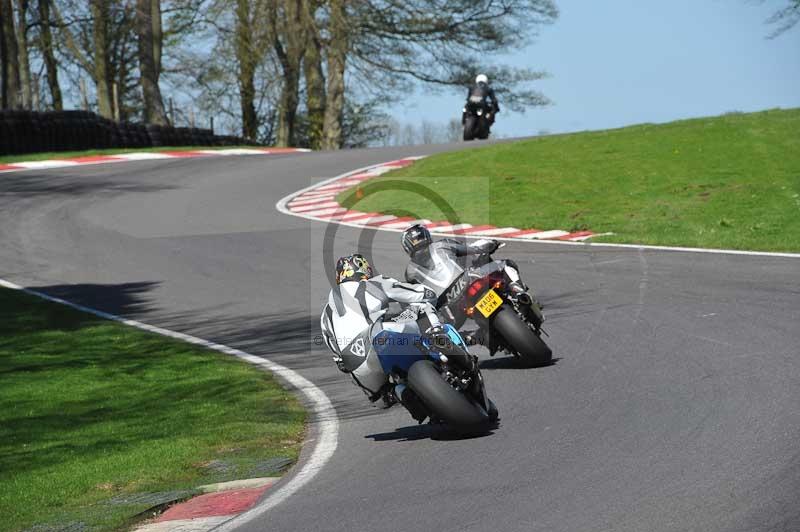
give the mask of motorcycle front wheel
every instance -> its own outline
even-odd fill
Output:
[[[490,132],[490,125],[488,120],[485,117],[481,119],[480,130],[477,134],[477,138],[481,140],[485,140],[489,138]]]
[[[492,326],[510,348],[516,351],[522,363],[528,367],[546,366],[552,362],[552,351],[542,339],[510,308],[504,305],[495,314],[492,318]]]
[[[475,116],[470,115],[466,117],[464,125],[463,134],[463,141],[470,141],[475,138],[476,120]]]
[[[484,409],[473,403],[463,394],[446,382],[433,363],[427,360],[416,361],[408,370],[408,385],[418,396],[431,412],[431,419],[436,418],[450,425],[464,427],[479,425],[487,422],[490,418]]]

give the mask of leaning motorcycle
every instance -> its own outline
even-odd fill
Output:
[[[463,109],[463,141],[470,141],[476,139],[488,139],[491,125],[489,112],[482,100],[474,95]],[[477,100],[473,102],[473,98]]]
[[[470,318],[479,326],[488,342],[487,348],[493,356],[499,349],[518,357],[526,366],[542,366],[552,363],[552,351],[542,338],[542,325],[544,317],[538,303],[526,292],[515,292],[510,289],[510,281],[503,268],[495,270],[478,269],[467,272],[467,286],[462,297],[455,304],[454,312]]]
[[[506,261],[491,259],[492,250],[478,255],[471,265],[459,274],[460,268],[449,275],[445,272],[438,272],[444,278],[455,278],[442,293],[437,302],[437,309],[446,320],[460,329],[469,317],[480,327],[480,334],[492,356],[502,350],[518,358],[524,365],[532,367],[552,364],[552,351],[542,338],[544,317],[540,305],[526,290],[512,289],[512,282],[505,270]],[[426,279],[421,276],[414,281],[426,283]],[[497,249],[505,245],[501,242]]]
[[[412,401],[422,405],[432,423],[448,425],[457,429],[468,429],[487,425],[498,418],[497,409],[486,393],[484,382],[475,356],[470,354],[466,344],[456,329],[447,323],[443,327],[443,335],[435,340],[415,332],[398,332],[384,329],[373,338],[373,346],[383,369],[395,386],[395,394],[401,398],[401,402]]]

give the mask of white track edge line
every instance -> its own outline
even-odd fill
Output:
[[[598,243],[587,240],[581,241],[567,241],[559,240],[508,238],[500,236],[492,236],[495,240],[511,242],[523,242],[533,245],[549,244],[571,246],[578,246],[586,248],[613,248],[660,251],[734,255],[791,258],[800,259],[800,253],[778,252],[766,252],[742,250],[707,248],[699,248],[634,244]],[[403,229],[396,229],[380,227],[371,227],[339,220],[333,220],[321,219],[290,211],[285,205],[293,198],[300,194],[354,174],[364,172],[372,168],[381,166],[386,163],[370,165],[329,178],[292,193],[281,199],[276,203],[275,208],[280,212],[287,215],[303,218],[325,224],[334,223],[350,227],[380,231],[402,233]],[[479,235],[460,234],[456,236],[473,239],[488,238]],[[401,159],[412,159],[415,157],[404,157]],[[594,236],[603,236],[604,234],[592,235]]]
[[[338,445],[339,421],[335,410],[330,400],[324,392],[310,381],[295,371],[272,361],[225,345],[212,342],[186,334],[135,321],[26,288],[4,279],[0,279],[0,286],[26,293],[51,302],[67,306],[90,314],[149,332],[175,339],[223,353],[268,370],[287,382],[303,395],[311,409],[316,421],[316,437],[312,440],[314,447],[308,459],[300,465],[298,471],[291,471],[292,478],[249,510],[220,525],[216,529],[227,530],[250,521],[282,502],[312,480],[333,455]]]

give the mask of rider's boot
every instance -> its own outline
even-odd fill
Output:
[[[411,415],[418,423],[422,423],[428,416],[428,411],[417,395],[403,384],[398,384],[394,386],[393,394],[397,401],[401,403],[408,410]]]

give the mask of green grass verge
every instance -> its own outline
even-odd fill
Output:
[[[339,201],[356,209],[439,220],[446,219],[439,208],[416,191],[401,191],[387,181],[400,180],[433,188],[454,208],[462,222],[524,228],[578,230],[615,233],[597,240],[625,243],[779,251],[800,251],[800,108],[686,120],[659,125],[646,124],[612,130],[552,136],[429,157],[405,169],[392,172],[374,181],[385,185],[387,190],[370,195],[369,185],[363,186],[364,198],[358,201],[352,189],[339,195]]]
[[[253,148],[253,146],[173,146],[169,147],[152,147],[117,149],[107,149],[75,151],[48,152],[0,156],[0,164],[9,164],[17,162],[38,161],[53,159],[61,159],[77,157],[104,155],[112,155],[124,153],[141,152],[187,151],[196,150],[217,150],[243,148]]]
[[[132,517],[149,508],[150,504],[112,505],[106,501],[124,494],[190,489],[206,483],[246,477],[261,460],[279,456],[297,459],[304,431],[305,413],[297,399],[268,374],[224,355],[104,320],[12,290],[0,289],[0,520],[2,530],[22,530],[35,525],[83,523],[92,530],[118,530],[130,524]]]

